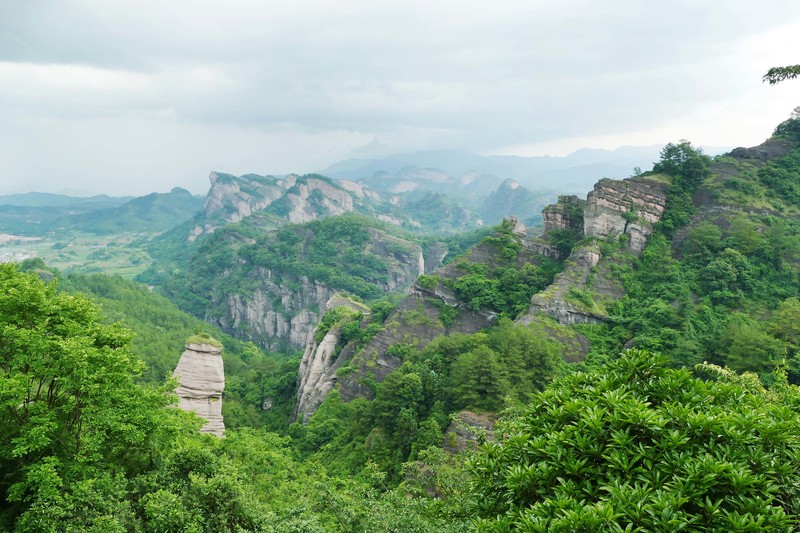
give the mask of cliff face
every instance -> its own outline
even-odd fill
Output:
[[[272,351],[286,348],[303,349],[323,315],[329,301],[341,289],[305,276],[298,276],[286,271],[277,272],[266,268],[251,268],[246,263],[237,266],[247,272],[244,281],[237,283],[236,288],[218,292],[218,300],[211,302],[206,318],[227,333],[254,342]],[[371,227],[368,231],[369,241],[364,245],[363,252],[372,254],[386,265],[385,274],[379,278],[365,280],[379,288],[383,292],[391,293],[407,289],[418,276],[439,265],[443,256],[441,247],[432,247],[432,252],[427,258],[419,245],[387,234]],[[238,275],[235,267],[231,272],[222,272],[220,282],[226,277]]]
[[[457,333],[472,334],[496,324],[498,314],[490,309],[472,310],[445,284],[445,280],[457,279],[467,273],[464,264],[453,262],[432,272],[439,280],[434,284],[416,282],[409,290],[408,294],[384,322],[380,331],[365,345],[356,350],[355,346],[349,345],[343,349],[336,363],[337,367],[347,367],[347,372],[338,380],[339,392],[343,400],[348,401],[358,397],[371,397],[373,391],[365,385],[365,377],[380,383],[391,372],[399,368],[403,361],[388,348],[398,344],[405,344],[415,348],[423,348],[437,336]],[[535,263],[540,259],[525,240],[526,228],[517,219],[508,219],[508,230],[522,246],[510,267],[520,268],[527,263]],[[466,262],[487,265],[492,268],[508,262],[502,258],[502,250],[492,244],[481,242],[466,255]],[[306,417],[314,411],[305,412]]]
[[[207,318],[227,333],[256,343],[270,350],[278,350],[288,346],[294,349],[302,348],[320,320],[326,304],[336,293],[334,289],[306,277],[296,277],[283,274],[279,282],[275,281],[273,271],[266,269],[256,269],[251,275],[248,285],[253,284],[258,288],[252,290],[231,292],[224,295],[223,312]]]
[[[543,239],[528,239],[526,228],[516,219],[509,220],[509,230],[525,252],[519,255],[517,269],[530,262],[535,263],[543,256],[562,260],[560,250],[548,244],[548,233],[565,230],[585,239],[574,247],[561,272],[549,287],[532,297],[530,309],[516,320],[520,323],[542,322],[547,330],[565,346],[565,359],[580,360],[588,349],[588,339],[574,332],[567,334],[561,328],[576,324],[603,322],[607,316],[606,305],[625,293],[615,269],[641,252],[656,222],[660,220],[665,208],[668,182],[656,176],[617,181],[602,179],[584,202],[574,196],[561,196],[558,203],[543,209],[545,231]],[[390,347],[401,343],[421,349],[436,336],[455,332],[472,333],[494,325],[498,315],[488,310],[470,311],[443,282],[435,286],[415,284],[398,307],[386,320],[381,331],[356,354],[346,348],[336,362],[337,367],[348,366],[338,385],[340,394],[345,402],[358,397],[371,397],[372,391],[364,384],[366,377],[379,383],[403,361],[391,353]],[[468,253],[469,260],[493,269],[498,263],[497,250],[481,242]],[[454,263],[434,272],[442,279],[454,279],[463,274]],[[315,405],[306,409],[303,414],[307,419],[333,386],[333,382],[327,382]],[[445,325],[441,318],[441,309],[451,307],[455,317]]]
[[[584,214],[584,235],[590,237],[605,238],[616,235],[628,235],[629,250],[636,254],[641,253],[652,230],[652,226],[660,220],[666,206],[666,194],[670,183],[655,176],[633,178],[622,180],[601,179],[588,195],[586,208]]]
[[[544,223],[544,234],[556,230],[567,230],[583,232],[584,218],[584,211],[586,208],[587,202],[573,195],[559,196],[557,203],[545,207],[542,211],[542,216]]]
[[[357,183],[345,180],[338,183],[316,175],[300,176],[291,174],[282,179],[252,174],[238,177],[222,173],[212,172],[209,177],[211,185],[201,212],[197,215],[188,239],[192,241],[226,224],[239,222],[256,214],[266,212],[281,220],[293,223],[301,223],[327,216],[334,216],[356,211],[368,212],[370,204],[382,201],[378,194]]]
[[[623,253],[604,256],[599,240],[617,239],[615,244],[629,254],[638,255],[643,249],[656,223],[660,220],[666,206],[667,181],[655,176],[619,180],[601,179],[583,202],[575,197],[559,197],[559,203],[544,210],[546,232],[554,230],[573,230],[584,236],[596,239],[576,246],[567,260],[564,269],[547,289],[533,296],[529,310],[517,321],[526,324],[537,320],[540,315],[548,316],[563,325],[602,322],[606,316],[606,304],[621,297],[624,293],[621,281],[613,272],[615,266],[627,261]]]
[[[348,365],[353,370],[339,380],[339,391],[343,401],[349,401],[358,397],[372,397],[372,390],[364,384],[363,377],[368,376],[376,382],[382,382],[388,374],[401,366],[403,361],[399,356],[393,355],[388,348],[398,344],[406,344],[416,348],[422,348],[438,336],[457,332],[471,334],[491,326],[497,321],[497,314],[488,310],[470,311],[455,295],[452,291],[440,283],[435,288],[428,288],[415,284],[404,299],[383,323],[383,327],[371,341],[356,354],[353,346],[347,346],[339,357],[338,366]],[[457,315],[446,324],[441,319],[442,310],[444,306],[454,309]],[[447,277],[454,274],[453,270],[446,268],[435,272],[438,276]]]
[[[324,400],[337,381],[336,372],[345,358],[338,359],[336,351],[340,341],[342,326],[334,324],[325,334],[319,342],[315,335],[310,335],[300,365],[298,376],[297,400],[292,418],[293,421],[300,420],[306,422]],[[326,304],[324,312],[337,307],[347,307],[357,312],[365,314],[369,311],[367,307],[340,296],[334,296]]]
[[[223,362],[221,355],[222,348],[211,344],[201,343],[189,343],[181,357],[175,370],[173,376],[178,379],[179,385],[176,391],[179,399],[179,409],[194,412],[208,421],[199,431],[220,437],[224,436],[224,424],[222,414],[222,394],[225,386]]]
[[[191,242],[201,235],[212,232],[216,228],[226,224],[239,222],[256,212],[265,208],[282,196],[285,190],[280,181],[273,177],[252,175],[239,177],[221,173],[212,172],[209,176],[211,186],[203,206],[203,210],[196,218],[196,223],[188,238]]]

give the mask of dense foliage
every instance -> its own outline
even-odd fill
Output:
[[[455,334],[438,338],[419,351],[401,343],[390,348],[391,354],[406,360],[400,369],[388,375],[384,382],[374,384],[374,400],[359,399],[346,403],[342,402],[337,393],[333,392],[305,426],[295,423],[290,430],[300,448],[338,472],[348,474],[357,472],[368,459],[388,473],[392,482],[399,482],[402,463],[417,458],[420,452],[431,447],[441,447],[450,414],[465,409],[480,411],[497,411],[507,404],[524,402],[563,370],[557,345],[540,328],[515,325],[508,319],[502,319],[497,326],[485,332],[471,335]]]
[[[0,529],[20,531],[274,531],[278,532],[371,531],[462,531],[466,518],[422,497],[408,500],[402,491],[387,491],[384,474],[368,464],[351,479],[331,477],[321,465],[312,461],[297,463],[287,438],[251,429],[229,431],[226,440],[198,435],[199,419],[171,407],[175,397],[168,393],[174,382],[155,389],[138,384],[136,378],[142,366],[126,347],[131,334],[117,325],[103,324],[98,309],[86,297],[57,291],[54,283],[47,285],[36,276],[20,272],[12,265],[0,265],[0,503]]]
[[[659,224],[661,231],[670,236],[679,228],[689,223],[691,217],[694,213],[694,207],[691,196],[711,173],[709,166],[712,160],[703,153],[701,149],[693,147],[689,141],[683,140],[677,144],[669,143],[662,149],[660,161],[655,163],[650,174],[665,174],[671,177],[671,184],[666,209]]]
[[[795,467],[800,456],[800,417],[797,410],[798,390],[786,385],[772,392],[765,391],[755,378],[740,378],[718,370],[720,381],[703,381],[687,370],[666,369],[663,360],[646,351],[632,350],[599,371],[574,374],[559,381],[518,410],[499,428],[500,441],[488,444],[474,462],[476,500],[483,518],[480,529],[499,531],[518,529],[528,531],[789,531],[796,525],[800,504],[800,475]]]
[[[492,260],[484,262],[473,261],[467,255],[454,262],[462,275],[444,280],[445,286],[452,289],[469,310],[489,309],[498,312],[501,317],[515,318],[528,309],[532,295],[546,288],[552,281],[561,268],[561,264],[547,257],[539,256],[531,257],[529,253],[520,258],[523,247],[518,236],[514,235],[509,221],[505,221],[497,227],[493,235],[484,237],[479,241],[482,246],[489,249]]]
[[[277,429],[286,427],[293,397],[298,361],[298,356],[265,352],[254,345],[224,334],[209,324],[183,312],[171,301],[140,284],[114,276],[95,274],[88,275],[75,273],[66,276],[47,268],[39,259],[22,262],[21,268],[45,277],[58,277],[58,288],[63,291],[84,293],[101,306],[102,320],[107,323],[123,323],[133,334],[129,347],[144,363],[137,381],[153,385],[162,383],[174,371],[188,338],[199,332],[208,332],[223,342],[225,349],[226,390],[224,394],[223,413],[228,427],[266,427]],[[261,406],[265,399],[271,399],[274,406],[270,411],[262,411]]]

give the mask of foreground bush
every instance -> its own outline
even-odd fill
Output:
[[[570,375],[540,394],[498,428],[502,441],[488,444],[472,464],[476,499],[480,508],[479,530],[572,531],[792,531],[800,506],[800,474],[797,469],[800,446],[800,422],[796,408],[798,395],[796,388],[782,383],[774,391],[766,391],[753,376],[739,376],[708,365],[704,369],[716,372],[717,380],[700,380],[689,371],[665,368],[663,360],[646,351],[630,350],[600,371]]]

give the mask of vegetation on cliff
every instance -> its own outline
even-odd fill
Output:
[[[794,467],[800,456],[800,215],[800,117],[794,114],[763,145],[711,159],[685,141],[668,145],[647,179],[659,181],[659,203],[668,184],[666,209],[643,248],[631,249],[624,229],[642,219],[634,207],[587,237],[574,224],[533,243],[509,222],[492,235],[470,235],[459,245],[478,244],[443,270],[420,277],[413,289],[417,305],[393,311],[392,301],[380,300],[392,276],[391,257],[418,253],[436,244],[392,233],[378,223],[355,214],[284,227],[265,235],[246,225],[230,225],[202,238],[188,267],[171,274],[164,291],[183,307],[206,319],[225,294],[252,291],[257,271],[289,290],[304,276],[371,301],[369,308],[321,310],[317,339],[339,328],[337,385],[307,423],[288,424],[298,360],[265,352],[182,312],[162,296],[136,284],[107,276],[59,275],[35,260],[22,266],[38,275],[0,265],[0,466],[0,530],[373,531],[459,531],[472,526],[482,530],[585,531],[685,530],[790,531],[800,523],[800,481]],[[211,334],[225,345],[227,440],[198,436],[198,421],[171,408],[169,373],[187,336]],[[564,269],[559,293],[575,307],[603,309],[584,324],[560,323],[532,312],[514,323],[536,294],[551,285],[562,264],[533,253],[557,249],[583,256],[581,285]],[[474,429],[481,450],[454,453],[464,412],[477,419],[501,418],[493,435]],[[462,313],[481,314],[483,331],[443,335]],[[565,342],[586,343],[587,357],[573,365],[563,362]],[[608,195],[627,192],[633,180],[608,187]],[[84,291],[103,306],[102,312],[75,291]],[[138,334],[133,342],[121,319]]]

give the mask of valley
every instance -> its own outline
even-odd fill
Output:
[[[695,469],[708,469],[704,428],[714,424],[693,390],[710,395],[712,412],[731,417],[719,431],[734,446],[724,454],[754,486],[767,478],[776,491],[790,495],[794,474],[769,470],[763,460],[783,465],[800,447],[800,413],[792,407],[800,396],[800,343],[796,333],[800,287],[800,118],[791,117],[765,143],[712,158],[685,141],[665,146],[653,168],[623,179],[600,178],[583,194],[531,192],[514,180],[490,180],[478,199],[419,190],[446,179],[440,172],[381,174],[362,182],[311,174],[282,176],[211,174],[209,192],[203,201],[180,189],[91,209],[27,227],[16,217],[5,219],[0,253],[9,265],[3,265],[5,309],[18,309],[15,297],[23,287],[47,316],[50,304],[75,323],[51,328],[61,318],[41,318],[41,329],[7,310],[0,339],[8,347],[32,338],[65,356],[75,328],[98,363],[85,372],[114,372],[112,354],[127,354],[124,394],[139,398],[120,424],[142,427],[144,457],[74,455],[57,434],[110,442],[118,438],[93,428],[89,434],[56,413],[44,445],[66,465],[79,465],[76,484],[96,456],[119,466],[132,484],[96,489],[121,507],[134,500],[131,523],[198,524],[208,528],[287,531],[391,530],[388,519],[405,531],[458,531],[502,522],[501,531],[529,524],[600,524],[605,518],[579,503],[591,497],[601,506],[624,496],[572,482],[554,490],[550,476],[578,476],[625,489],[629,474],[654,491],[663,475],[681,484]],[[796,499],[733,499],[734,482],[695,491],[718,496],[728,519],[683,501],[674,508],[719,528],[751,508],[778,530],[798,511]],[[14,487],[28,495],[2,516],[6,524],[44,518],[33,504],[49,497],[26,477],[17,475]],[[174,391],[181,372],[191,376],[178,387],[183,414],[145,396],[164,387]],[[237,506],[196,502],[197,490],[215,499],[222,484]],[[56,379],[24,365],[22,355],[13,370],[45,383]],[[764,425],[746,422],[733,397],[759,411]],[[656,456],[674,463],[674,471],[643,469],[638,464]],[[28,451],[13,451],[37,469],[47,462],[31,443]],[[27,442],[30,435],[8,420],[5,442]],[[11,394],[6,412],[29,414],[29,402]],[[764,449],[772,425],[788,428],[772,448]],[[524,482],[548,492],[546,497],[510,488]],[[623,505],[618,514],[621,522],[644,519]],[[666,438],[686,455],[663,457]],[[74,523],[94,527],[103,517],[90,513]],[[191,412],[205,413],[213,422],[198,433],[201,422]],[[573,426],[596,436],[589,442],[568,429]],[[585,516],[573,519],[566,510],[580,508]],[[104,407],[89,418],[102,425]],[[591,468],[582,453],[597,456]],[[72,502],[85,497],[67,489]],[[156,519],[157,504],[169,510]]]

